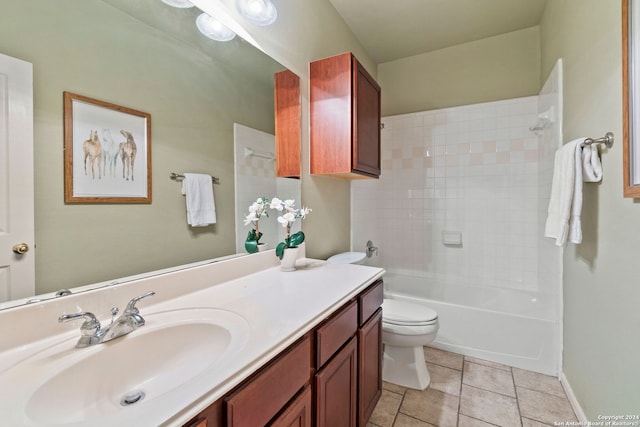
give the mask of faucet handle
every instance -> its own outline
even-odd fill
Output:
[[[116,307],[112,307],[110,310],[112,316],[111,319],[110,325],[112,325],[114,322],[116,316],[119,312],[119,309]]]
[[[132,314],[136,314],[140,311],[135,306],[137,302],[144,298],[155,295],[155,291],[151,291],[142,295],[132,298],[128,303],[125,309],[124,313]]]
[[[372,241],[370,240],[368,240],[366,244],[366,254],[367,258],[371,258],[375,252],[376,256],[378,252],[378,247],[374,246]]]
[[[59,323],[80,319],[80,318],[85,319],[84,323],[81,326],[81,333],[84,335],[91,335],[95,333],[100,330],[101,325],[93,313],[89,312],[77,312],[79,313],[65,314],[61,315],[58,319]]]

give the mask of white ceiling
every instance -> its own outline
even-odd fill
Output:
[[[539,25],[547,0],[329,0],[376,63],[382,63],[447,47]]]

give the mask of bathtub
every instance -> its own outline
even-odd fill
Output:
[[[511,366],[555,376],[559,375],[560,357],[560,325],[557,299],[548,295],[525,291],[492,287],[482,287],[458,283],[449,283],[424,277],[387,273],[384,277],[385,298],[397,299],[425,305],[437,311],[440,327],[436,340],[429,345],[434,347]]]

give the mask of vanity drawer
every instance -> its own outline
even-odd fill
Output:
[[[240,389],[225,399],[227,420],[227,427],[247,427],[264,426],[288,403],[305,384],[309,383],[313,372],[311,365],[311,340],[308,335],[298,344],[277,359]]]
[[[358,296],[359,308],[359,325],[361,326],[379,309],[383,302],[383,281],[379,280],[372,285]]]
[[[355,334],[358,326],[358,305],[354,300],[332,317],[316,330],[316,343],[317,347],[316,360],[316,366],[319,370],[347,340]]]

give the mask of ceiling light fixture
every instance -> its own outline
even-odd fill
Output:
[[[189,1],[187,0],[162,0],[164,3],[177,8],[190,8],[195,6]]]
[[[196,26],[202,34],[211,39],[218,41],[231,41],[237,34],[217,19],[205,13],[201,13],[196,20]]]
[[[246,19],[256,25],[264,26],[272,24],[277,19],[277,11],[271,0],[236,0],[236,6],[240,14]]]

